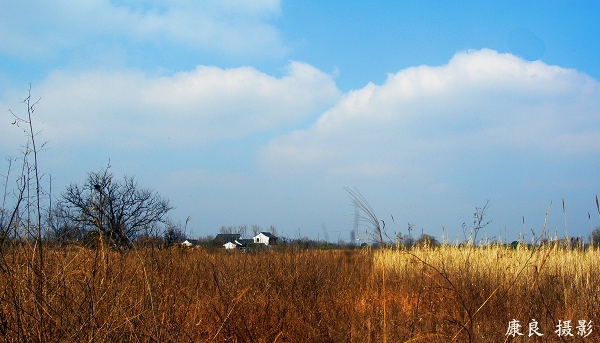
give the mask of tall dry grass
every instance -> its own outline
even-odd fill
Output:
[[[14,247],[4,251],[0,271],[0,340],[7,342],[273,342],[381,342],[384,338],[391,342],[501,342],[513,339],[505,335],[509,319],[519,319],[525,328],[530,319],[536,318],[545,337],[526,341],[561,341],[553,332],[556,320],[594,320],[594,334],[582,341],[591,342],[598,341],[600,286],[598,251],[576,251],[557,249],[528,250],[499,247],[472,248],[442,247],[438,249],[421,248],[408,251],[368,250],[309,251],[277,250],[243,254],[197,249],[145,249],[117,252],[102,248],[92,250],[76,246],[45,250],[43,304],[38,303],[34,256],[28,247]],[[40,306],[44,310],[45,330],[39,335]],[[382,283],[382,264],[385,269],[385,289]]]
[[[599,340],[598,330],[600,301],[600,255],[598,250],[591,249],[587,250],[567,249],[552,245],[531,248],[521,245],[514,249],[499,245],[489,245],[484,247],[464,246],[443,246],[436,248],[420,248],[407,251],[382,251],[376,254],[376,259],[383,259],[387,268],[396,272],[396,279],[387,281],[397,289],[388,296],[388,305],[400,311],[392,316],[398,319],[394,325],[414,327],[419,332],[416,336],[434,333],[443,335],[446,340],[482,342],[511,341],[506,335],[509,321],[517,318],[523,326],[521,331],[529,341],[582,341],[575,328],[580,320],[592,321],[594,332],[584,340],[594,342]],[[559,320],[571,320],[574,337],[565,340],[554,333]],[[539,338],[528,337],[528,325],[535,318],[544,336]],[[393,306],[393,301],[403,306]]]
[[[371,255],[360,252],[263,252],[252,254],[209,252],[200,249],[136,250],[125,253],[72,247],[46,250],[44,308],[47,324],[42,340],[64,342],[100,341],[105,342],[133,341],[144,342],[212,342],[333,341],[364,340],[370,335],[377,339],[377,309],[371,303]],[[0,336],[7,342],[38,341],[35,287],[35,270],[31,268],[31,257],[24,248],[5,252],[0,285]],[[355,306],[362,299],[366,300],[357,312]]]

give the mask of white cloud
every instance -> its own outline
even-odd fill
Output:
[[[511,55],[489,50],[458,52],[447,65],[437,67],[423,66],[409,68],[390,75],[383,85],[368,84],[364,88],[346,93],[335,106],[324,113],[311,128],[297,131],[274,140],[261,152],[262,164],[270,170],[303,172],[319,170],[326,175],[417,175],[424,176],[432,173],[438,168],[464,162],[464,158],[479,158],[483,163],[497,152],[528,155],[595,156],[600,152],[600,83],[574,70],[547,65],[540,61],[528,62]]]
[[[66,72],[53,72],[41,84],[34,87],[34,95],[41,97],[40,112],[45,139],[52,141],[54,146],[67,144],[106,144],[122,148],[137,148],[161,145],[184,146],[191,147],[225,139],[241,139],[253,134],[288,128],[320,113],[333,104],[339,98],[339,92],[331,76],[303,63],[293,61],[288,65],[286,74],[280,78],[270,76],[250,67],[222,69],[216,67],[198,66],[195,70],[164,77],[149,76],[136,71],[70,73]]]
[[[107,0],[67,1],[51,1],[15,2],[3,5],[0,15],[0,51],[21,57],[36,58],[44,58],[51,54],[56,54],[60,49],[76,47],[82,44],[90,45],[102,41],[112,41],[122,38],[137,41],[148,41],[167,42],[185,46],[194,49],[217,51],[229,54],[268,56],[281,56],[287,50],[281,40],[279,31],[269,22],[280,14],[280,5],[278,0],[250,1],[176,1],[166,4],[161,1],[142,1],[125,5],[116,5]]]

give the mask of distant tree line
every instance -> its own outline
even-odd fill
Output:
[[[261,232],[268,232],[276,236],[278,235],[278,231],[274,225],[270,225],[268,229],[264,229],[260,226],[255,224],[250,226],[249,230],[248,225],[232,226],[222,226],[219,230],[219,234],[239,234],[243,237],[247,237],[251,233],[253,237],[257,235]]]

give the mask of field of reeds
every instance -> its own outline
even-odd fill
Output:
[[[102,248],[92,249],[76,246],[45,249],[41,264],[35,246],[9,247],[3,251],[0,272],[0,340],[9,342],[392,342],[598,342],[600,329],[600,251],[591,249],[583,251],[550,246],[513,248],[499,245],[483,247],[463,246],[424,247],[407,250],[304,250],[286,249],[245,253],[178,248],[162,249],[142,248],[119,252]],[[570,320],[571,336],[558,336],[555,332],[559,319],[566,329],[565,321]],[[519,320],[521,336],[507,335],[509,321]],[[528,328],[534,319],[542,336],[528,336]],[[579,320],[586,320],[586,338],[578,328]]]

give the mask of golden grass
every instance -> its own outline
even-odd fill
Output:
[[[578,251],[545,248],[534,251],[491,246],[483,248],[462,248],[445,246],[437,249],[420,248],[407,251],[379,250],[298,251],[278,250],[243,254],[197,249],[139,249],[123,253],[103,249],[93,250],[77,247],[47,249],[43,273],[43,316],[39,316],[36,289],[39,279],[31,247],[18,247],[3,252],[0,267],[0,341],[11,342],[241,342],[382,342],[384,338],[391,342],[500,342],[512,340],[505,335],[509,320],[519,319],[526,331],[528,321],[536,318],[545,337],[529,341],[561,341],[553,332],[558,320],[594,320],[593,334],[583,341],[598,342],[600,297],[600,258],[597,251]],[[381,265],[385,270],[385,289],[383,285]]]
[[[407,306],[403,298],[402,310],[415,312],[424,327],[430,327],[432,332],[438,332],[441,327],[448,326],[442,331],[450,337],[469,341],[498,341],[506,331],[510,320],[518,319],[524,327],[522,331],[527,337],[528,323],[533,319],[538,321],[548,342],[561,339],[554,333],[559,320],[572,320],[574,337],[578,320],[592,320],[596,329],[599,317],[597,313],[600,303],[600,255],[598,250],[575,250],[546,246],[529,249],[523,245],[513,249],[497,245],[484,247],[471,247],[442,246],[438,248],[421,248],[404,251],[383,250],[376,253],[376,259],[383,259],[385,267],[396,272],[401,295],[411,294],[412,306]],[[454,326],[455,333],[450,329]]]

